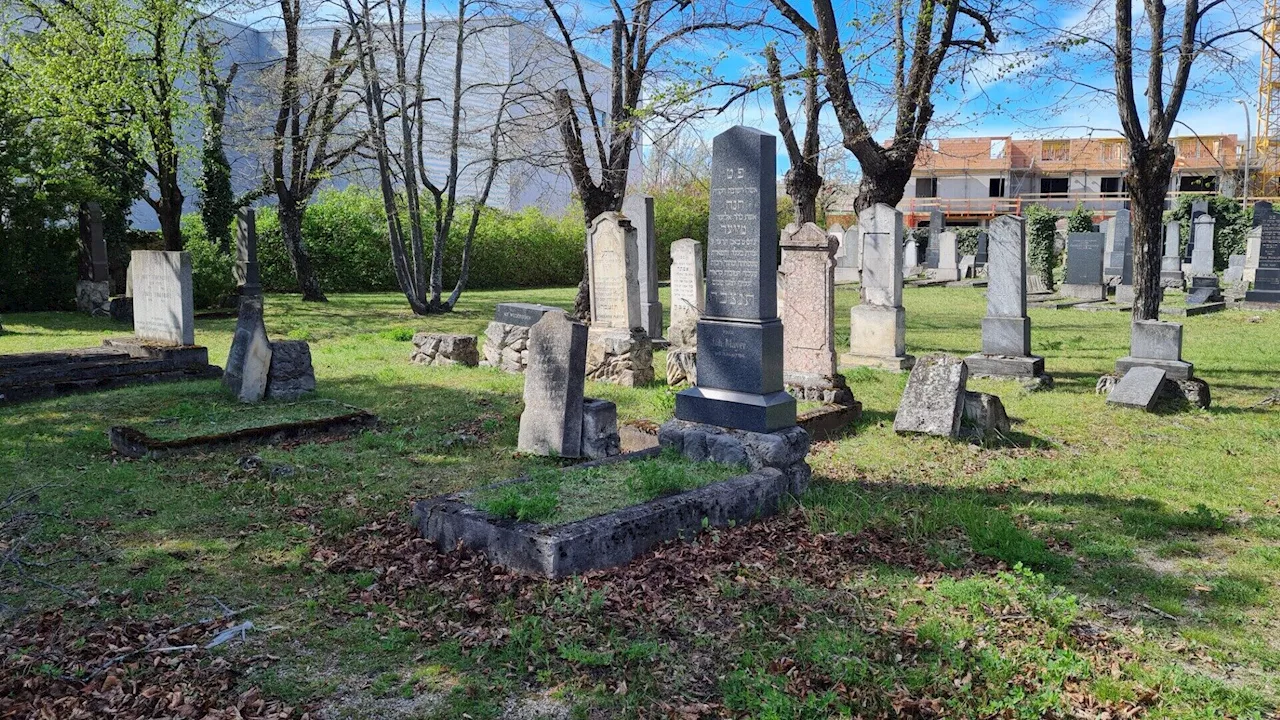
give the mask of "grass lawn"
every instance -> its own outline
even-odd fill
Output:
[[[799,510],[671,547],[619,569],[555,583],[508,575],[464,553],[440,552],[407,532],[408,501],[550,468],[553,462],[515,456],[522,378],[487,369],[410,366],[408,334],[419,329],[482,334],[497,302],[517,300],[571,306],[572,289],[467,293],[455,314],[417,319],[394,294],[336,296],[321,306],[278,295],[266,300],[270,335],[311,341],[321,401],[368,408],[384,421],[378,430],[331,442],[259,450],[260,462],[244,462],[242,449],[138,462],[111,456],[105,430],[115,424],[217,431],[329,410],[289,405],[244,409],[223,396],[216,380],[125,389],[0,408],[0,717],[17,693],[76,696],[100,714],[127,706],[144,715],[235,706],[245,717],[291,714],[330,718],[737,717],[1042,717],[1046,716],[1271,717],[1280,701],[1280,409],[1263,401],[1280,387],[1280,314],[1233,311],[1185,319],[1184,355],[1213,389],[1210,410],[1158,415],[1108,408],[1092,386],[1128,348],[1127,313],[1032,310],[1033,345],[1058,383],[1054,391],[1028,394],[1015,383],[975,380],[971,387],[1000,395],[1015,425],[1008,443],[979,446],[893,435],[892,418],[907,376],[862,369],[846,374],[865,413],[854,434],[813,446],[814,483]],[[908,288],[908,352],[976,352],[985,301],[979,289]],[[5,314],[0,353],[87,346],[126,328],[71,313]],[[589,384],[587,394],[617,402],[621,420],[663,421],[672,415],[674,394],[662,385],[635,389]],[[218,365],[226,358],[234,319],[198,320],[197,337]],[[167,650],[206,643],[219,629],[247,619],[255,626],[246,636],[212,649]],[[242,610],[232,620],[188,625],[229,609]],[[840,319],[858,294],[839,290]]]

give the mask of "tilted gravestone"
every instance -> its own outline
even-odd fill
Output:
[[[132,270],[134,282],[134,326],[137,339],[144,342],[162,345],[194,346],[194,310],[192,290],[192,269],[190,255],[186,252],[158,251],[132,251]]]
[[[776,152],[774,136],[739,125],[716,136],[713,143],[711,203],[708,238],[706,315],[698,324],[697,386],[676,394],[677,419],[758,432],[770,432],[795,425],[796,403],[783,387],[783,327],[777,316]]]
[[[1092,301],[1105,301],[1107,297],[1107,287],[1103,280],[1103,255],[1105,243],[1105,234],[1098,232],[1069,232],[1067,238],[1067,251],[1065,281],[1060,290],[1063,296]]]
[[[1127,371],[1107,396],[1107,403],[1127,407],[1137,408],[1149,411],[1153,409],[1161,394],[1161,389],[1165,382],[1166,374],[1164,370],[1148,366],[1137,366]]]
[[[990,225],[990,235],[987,296],[988,300],[987,314],[982,321],[982,351],[965,359],[969,372],[974,375],[1021,379],[1044,378],[1044,359],[1031,354],[1031,322],[1027,312],[1026,286],[1027,274],[1025,228],[1023,218],[1007,215],[996,218]]]
[[[915,364],[910,374],[896,413],[893,427],[896,433],[923,434],[954,438],[958,436],[965,406],[967,374],[966,362],[940,353],[920,358]]]
[[[905,352],[905,310],[903,306],[903,223],[901,213],[886,204],[877,204],[859,214],[859,231],[862,237],[863,253],[863,274],[861,290],[861,303],[850,309],[850,351],[839,358],[842,366],[870,366],[899,371],[911,368],[914,358]]]
[[[1125,259],[1130,255],[1131,229],[1131,222],[1130,211],[1122,208],[1110,219],[1105,223],[1105,230],[1107,237],[1104,267],[1104,276],[1111,278],[1122,276]]]
[[[266,332],[263,316],[264,304],[256,254],[256,217],[253,209],[243,209],[237,213],[237,229],[236,233],[238,280],[241,287],[237,323],[223,376],[223,384],[243,402],[257,402],[265,397],[272,357],[272,347]]]
[[[581,450],[587,335],[587,328],[562,313],[547,313],[531,328],[529,336],[529,358],[524,381],[524,409],[520,417],[518,447],[521,452],[570,458],[580,457]]]
[[[1257,269],[1254,274],[1254,288],[1246,293],[1244,301],[1252,303],[1280,304],[1280,214],[1268,213],[1261,228],[1261,236],[1258,244]]]
[[[1181,290],[1185,287],[1184,274],[1183,276],[1180,248],[1180,223],[1176,220],[1166,223],[1161,269],[1161,286]]]
[[[854,400],[843,377],[837,373],[835,342],[835,306],[834,255],[838,241],[813,223],[805,223],[801,228],[789,224],[782,234],[782,258],[781,275],[784,288],[782,315],[785,342],[784,357],[784,381],[793,395],[801,399],[848,405]]]
[[[651,339],[663,338],[663,308],[658,296],[658,280],[656,266],[656,228],[654,218],[654,198],[648,195],[629,196],[624,200],[623,212],[636,228],[636,271],[639,294],[640,324]]]

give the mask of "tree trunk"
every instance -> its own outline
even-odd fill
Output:
[[[169,251],[183,251],[184,245],[181,230],[182,195],[181,191],[172,189],[168,192],[162,192],[157,209],[157,215],[165,248]],[[172,195],[176,192],[176,198]]]
[[[794,221],[798,228],[809,222],[817,223],[817,199],[822,187],[823,179],[816,169],[806,164],[792,166],[784,176],[784,185],[786,192],[793,202]]]
[[[303,211],[294,204],[286,202],[282,197],[278,207],[278,214],[282,237],[304,301],[327,302],[327,298],[322,291],[308,252],[302,238],[301,226]]]
[[[1154,320],[1159,318],[1161,295],[1160,276],[1162,253],[1164,203],[1170,182],[1175,155],[1172,145],[1164,143],[1156,147],[1134,144],[1131,151],[1131,166],[1126,180],[1130,196],[1131,228],[1132,275],[1135,298],[1132,312],[1134,320]]]
[[[875,174],[865,172],[854,201],[855,210],[860,212],[880,203],[895,207],[902,199],[906,185],[910,180],[915,158],[914,154],[908,163],[904,163],[896,159],[887,163],[883,170]]]

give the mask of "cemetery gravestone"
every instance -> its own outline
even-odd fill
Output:
[[[1223,278],[1224,284],[1231,285],[1235,285],[1243,282],[1244,267],[1246,256],[1237,254],[1229,256],[1228,261],[1228,266],[1224,273]]]
[[[1198,216],[1194,219],[1192,229],[1194,246],[1191,263],[1193,277],[1207,277],[1214,276],[1214,218],[1206,213]]]
[[[1193,377],[1194,365],[1181,359],[1183,325],[1177,323],[1154,320],[1135,320],[1131,327],[1131,347],[1129,356],[1117,360],[1116,367],[1117,373],[1124,374],[1133,367],[1144,366],[1156,367],[1164,371],[1173,380],[1185,380]]]
[[[135,283],[134,310],[135,335],[140,341],[163,345],[194,346],[194,311],[192,289],[192,271],[190,255],[185,252],[159,251],[132,251],[132,271]]]
[[[838,243],[838,248],[836,253],[835,282],[841,284],[857,282],[860,278],[860,270],[861,254],[860,239],[856,227],[845,229],[837,223],[828,230],[829,234],[837,237]]]
[[[954,438],[958,436],[966,398],[967,369],[964,360],[940,354],[924,356],[915,365],[910,374],[895,416],[894,429],[896,433],[923,434]]]
[[[801,228],[789,224],[782,234],[782,279],[785,290],[782,317],[784,329],[784,381],[791,393],[798,398],[845,405],[852,403],[853,398],[842,375],[837,374],[835,343],[835,311],[834,254],[837,242],[833,236],[825,233],[815,223],[805,223]]]
[[[982,322],[982,351],[965,359],[970,374],[1005,378],[1039,379],[1046,384],[1043,358],[1031,354],[1031,323],[1027,312],[1025,291],[1027,274],[1024,223],[1021,217],[1002,216],[995,219],[990,226],[990,260],[988,266],[988,311]]]
[[[953,282],[961,279],[958,267],[958,239],[955,232],[941,232],[936,236],[937,242],[937,262],[936,269],[931,270],[929,274],[932,279],[942,281]]]
[[[1119,277],[1119,281],[1116,287],[1115,302],[1124,305],[1132,305],[1135,299],[1135,293],[1132,281],[1132,253],[1127,253],[1122,261],[1121,273]]]
[[[1181,290],[1185,288],[1180,252],[1180,224],[1177,220],[1166,223],[1161,270],[1161,286]]]
[[[1249,230],[1246,236],[1246,260],[1244,266],[1243,277],[1243,281],[1249,283],[1254,282],[1258,265],[1261,246],[1262,230],[1261,226],[1255,226]]]
[[[587,327],[570,319],[563,313],[547,313],[531,328],[529,336],[529,362],[525,373],[524,406],[519,425],[518,448],[521,452],[570,458],[580,457],[581,450],[587,335]]]
[[[1105,234],[1097,232],[1069,232],[1067,239],[1067,252],[1065,281],[1061,288],[1061,295],[1091,301],[1105,301],[1107,297],[1107,287],[1103,280],[1103,255],[1105,243]]]
[[[79,212],[80,256],[80,272],[76,287],[77,311],[100,316],[110,314],[110,288],[107,255],[103,229],[103,217],[101,207],[97,202],[81,204]]]
[[[904,276],[908,276],[916,274],[919,266],[919,255],[918,240],[913,236],[908,239],[903,250],[902,269]],[[865,241],[863,251],[865,256]],[[863,265],[865,269],[865,259]]]
[[[1122,275],[1125,259],[1130,253],[1130,239],[1131,221],[1129,209],[1121,209],[1105,224],[1107,237],[1104,276],[1114,278]]]
[[[1140,366],[1129,369],[1107,396],[1107,403],[1128,407],[1138,408],[1149,411],[1153,409],[1160,396],[1162,386],[1165,382],[1166,374],[1164,370],[1148,366]]]
[[[984,230],[980,230],[977,234],[977,239],[976,252],[974,257],[975,267],[980,268],[984,267],[988,262],[989,252],[988,248],[989,240],[989,233]]]
[[[1269,306],[1280,304],[1280,214],[1269,213],[1262,224],[1258,253],[1258,265],[1254,279],[1254,288],[1246,293],[1245,301],[1251,303],[1263,303]]]
[[[678,385],[686,382],[696,384],[696,364],[697,324],[704,310],[704,283],[702,247],[701,243],[685,237],[673,243],[671,249],[670,291],[671,295],[671,320],[668,334],[671,344],[667,354],[667,385]]]
[[[637,256],[636,272],[640,306],[639,311],[641,324],[651,339],[661,339],[663,335],[663,308],[658,296],[658,280],[656,268],[656,228],[654,220],[654,197],[646,195],[628,197],[624,202],[623,212],[636,228]]]
[[[560,308],[530,303],[501,303],[496,306],[494,320],[489,323],[485,332],[485,340],[481,353],[480,366],[497,367],[509,373],[523,373],[528,362],[528,329],[549,312],[564,313]]]
[[[591,292],[592,322],[588,337],[587,377],[593,380],[629,386],[643,385],[653,380],[652,343],[642,323],[640,312],[641,304],[638,279],[637,233],[627,216],[614,212],[605,212],[596,218],[589,231],[588,251]]]
[[[758,432],[770,432],[795,425],[795,400],[782,388],[783,330],[776,308],[777,272],[775,137],[755,129],[737,126],[717,135],[713,142],[713,172],[708,240],[706,316],[698,324],[697,386],[681,391],[676,397],[677,419]]]
[[[243,209],[237,213],[236,232],[238,280],[241,285],[237,323],[223,376],[223,384],[243,402],[258,402],[266,396],[273,349],[266,333],[263,316],[264,304],[256,255],[256,219],[254,209]]]
[[[850,352],[841,356],[841,364],[848,366],[870,366],[899,371],[910,369],[915,359],[905,353],[905,310],[902,304],[903,286],[902,236],[903,226],[901,213],[886,204],[876,204],[859,215],[859,229],[863,246],[863,274],[860,303],[850,310]]]

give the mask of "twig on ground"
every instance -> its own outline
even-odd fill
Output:
[[[1178,618],[1175,616],[1146,603],[1140,603],[1141,607],[1170,621],[1177,622]]]
[[[191,627],[211,622],[215,618],[204,618],[199,620],[186,623],[167,630],[142,647],[112,658],[99,667],[86,677],[87,680],[92,680],[113,666],[125,660],[138,654],[153,651],[156,644],[166,637],[173,635]],[[224,613],[219,619],[225,620],[253,609],[257,608],[257,605],[250,605],[243,608]],[[164,648],[159,651],[170,651],[183,648]],[[193,649],[197,646],[189,646]]]

